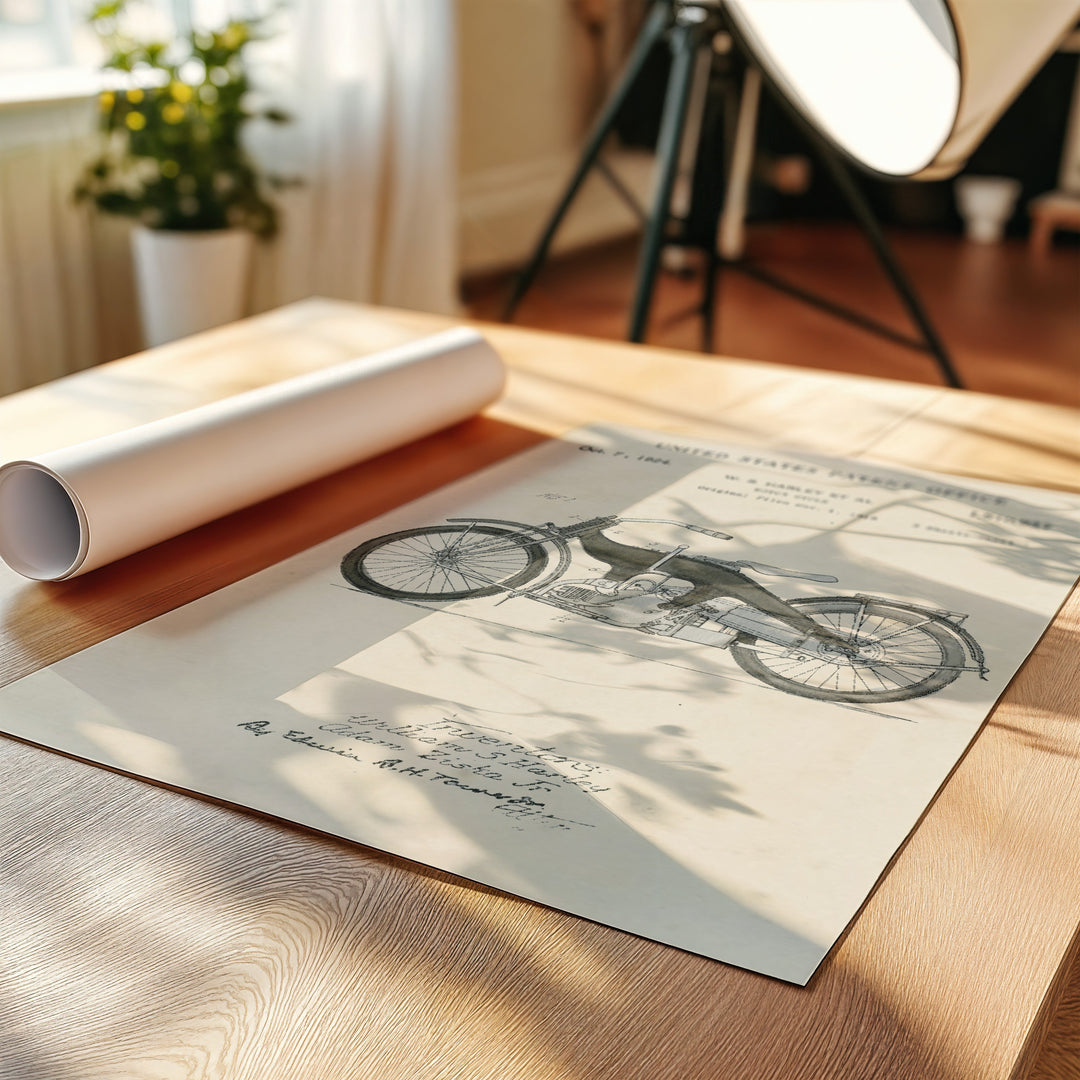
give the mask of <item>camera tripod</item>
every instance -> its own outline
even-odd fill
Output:
[[[792,115],[840,191],[920,336],[914,338],[852,309],[797,286],[729,250],[717,250],[716,235],[723,219],[729,226],[734,214],[741,218],[752,150],[757,88],[763,77],[725,12],[723,0],[653,0],[618,81],[595,120],[575,170],[545,226],[531,256],[517,278],[503,314],[509,321],[539,272],[561,222],[590,171],[597,166],[624,199],[630,201],[645,223],[627,337],[632,343],[644,341],[662,250],[665,246],[700,247],[704,253],[703,296],[700,308],[704,351],[713,351],[718,274],[722,266],[736,270],[875,334],[932,355],[947,386],[963,387],[946,349],[891,248],[872,209],[838,151],[792,108]],[[671,54],[671,65],[656,144],[656,180],[651,210],[646,214],[600,160],[601,150],[615,126],[620,110],[640,79],[651,52],[667,38]],[[711,77],[723,98],[724,134],[722,183],[714,184],[702,216],[712,225],[697,240],[679,232],[680,220],[672,216],[672,196],[681,160],[685,163],[687,120],[695,85],[701,87]],[[726,52],[717,52],[713,41],[723,32],[735,44]]]

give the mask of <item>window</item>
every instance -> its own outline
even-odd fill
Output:
[[[86,14],[94,0],[0,0],[0,104],[91,95],[99,85],[95,75],[101,60],[101,50],[95,36],[86,23]],[[225,22],[230,13],[250,16],[254,10],[266,7],[265,0],[136,0],[125,16],[135,37],[165,38],[176,29],[185,30],[194,22]]]
[[[15,72],[31,71],[76,65],[77,39],[82,35],[67,0],[0,0],[0,71],[7,75]]]

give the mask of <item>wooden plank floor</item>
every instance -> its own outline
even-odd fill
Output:
[[[895,231],[890,234],[896,253],[915,285],[968,388],[988,393],[1080,406],[1080,245],[1061,241],[1043,258],[1034,257],[1021,238],[990,246],[969,244],[958,236],[933,232]],[[938,381],[937,368],[927,355],[869,334],[736,272],[727,272],[719,286],[718,327],[713,351],[739,357],[929,383]],[[748,254],[768,269],[907,333],[909,327],[902,307],[857,229],[846,224],[753,224],[748,231]],[[513,320],[523,326],[618,340],[624,339],[636,271],[637,239],[630,238],[548,262]],[[700,301],[700,276],[663,272],[658,282],[648,337],[651,344],[700,350],[700,322],[692,310]],[[498,320],[508,287],[508,274],[466,283],[465,296],[469,315]]]

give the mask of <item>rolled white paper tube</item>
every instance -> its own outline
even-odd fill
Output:
[[[64,580],[86,572],[236,510],[431,433],[473,415],[500,395],[505,379],[504,367],[492,347],[475,331],[459,327],[415,342],[257,389],[124,431],[0,466],[0,556],[17,572],[37,580]]]

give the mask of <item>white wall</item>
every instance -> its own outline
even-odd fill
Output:
[[[517,264],[529,253],[576,162],[591,119],[597,91],[592,45],[569,0],[457,0],[459,17],[460,97],[460,140],[459,179],[462,272],[475,273]],[[637,220],[598,175],[588,181],[555,241],[556,251],[635,231]],[[610,159],[630,187],[646,199],[651,178],[650,156],[617,152]],[[617,22],[620,0],[608,4]]]

